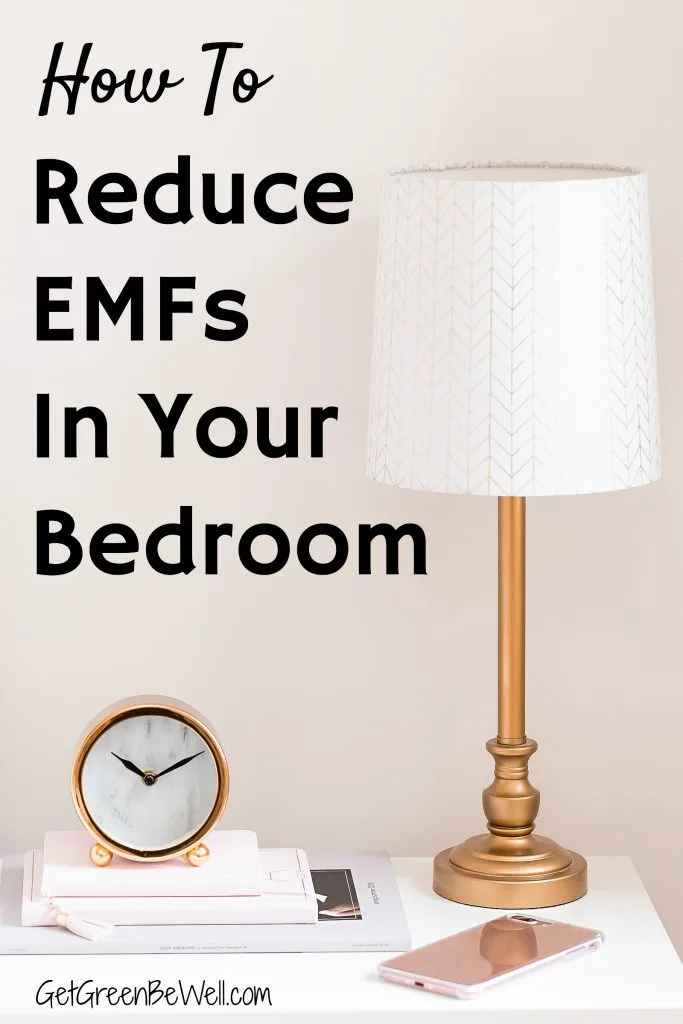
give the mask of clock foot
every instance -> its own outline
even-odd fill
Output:
[[[111,863],[113,856],[112,852],[105,847],[98,843],[96,843],[90,848],[89,857],[92,864],[97,867],[106,867]]]
[[[188,864],[194,867],[198,867],[206,862],[210,854],[209,848],[205,844],[201,843],[195,847],[188,851],[185,855]]]

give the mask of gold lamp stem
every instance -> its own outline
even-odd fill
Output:
[[[522,744],[526,741],[525,729],[525,555],[526,499],[522,497],[503,497],[498,500],[498,744]]]
[[[461,903],[492,908],[531,909],[567,903],[586,893],[586,862],[580,855],[559,846],[553,840],[533,834],[541,795],[528,780],[528,762],[538,745],[525,734],[525,539],[526,499],[522,497],[500,497],[498,501],[498,734],[485,745],[495,760],[494,781],[482,792],[488,831],[438,854],[434,863],[434,890],[442,896]]]

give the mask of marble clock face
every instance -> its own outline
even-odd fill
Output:
[[[219,782],[217,767],[210,749],[198,733],[189,726],[169,716],[158,714],[142,714],[116,721],[97,738],[86,755],[81,772],[82,798],[92,819],[101,831],[114,842],[141,852],[161,851],[190,839],[209,818],[218,796]]]

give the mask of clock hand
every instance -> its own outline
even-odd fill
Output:
[[[184,758],[160,772],[156,774],[156,780],[165,775],[188,763],[201,754],[205,752],[202,750],[196,754]]]
[[[128,770],[144,778],[145,774],[142,770],[137,767],[132,761],[124,759],[117,754],[112,751],[112,755],[118,759]]]

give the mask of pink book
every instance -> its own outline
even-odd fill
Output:
[[[141,897],[102,895],[45,897],[42,854],[36,850],[25,855],[21,923],[28,927],[59,925],[85,938],[105,939],[115,925],[201,925],[312,924],[318,920],[318,906],[305,853],[295,849],[260,850],[259,859],[263,893],[255,896],[228,896],[220,894],[170,894]],[[160,865],[143,865],[151,880]],[[199,869],[189,869],[197,875],[206,865]]]
[[[104,868],[94,866],[89,859],[89,850],[94,840],[89,834],[82,831],[53,831],[46,834],[44,843],[41,887],[43,896],[55,899],[62,897],[110,897],[257,896],[263,892],[263,875],[256,834],[248,830],[217,830],[208,835],[206,842],[211,852],[207,862],[200,867],[191,867],[182,857],[151,864],[128,860],[115,855],[110,865]]]

